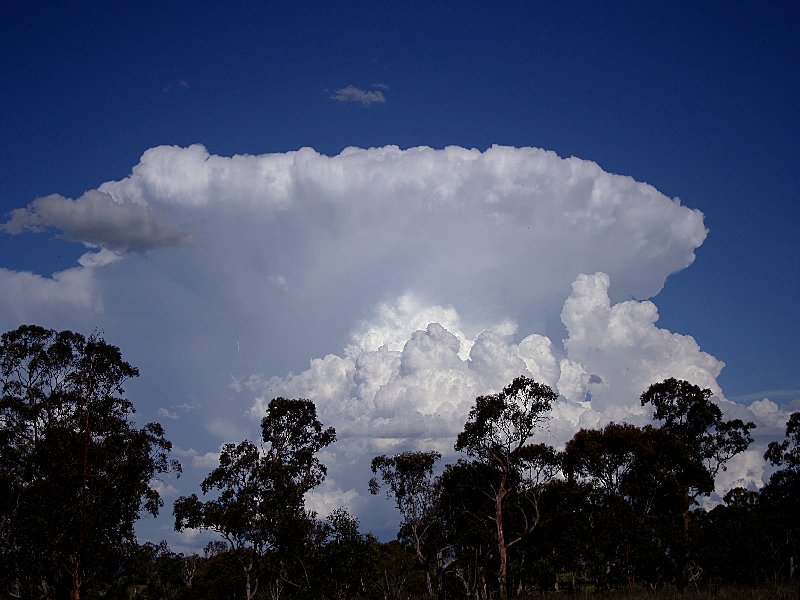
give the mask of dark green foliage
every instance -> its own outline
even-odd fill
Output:
[[[353,517],[344,509],[335,509],[321,525],[321,535],[317,540],[316,556],[310,563],[310,578],[306,592],[311,597],[338,599],[363,597],[373,585],[378,574],[376,570],[377,552],[377,540],[370,535],[364,535],[359,531],[357,519]]]
[[[786,426],[786,439],[782,442],[772,442],[768,445],[768,449],[765,454],[764,458],[769,461],[772,465],[782,467],[785,472],[800,473],[800,412],[796,412],[791,414]]]
[[[0,579],[5,596],[38,600],[72,598],[203,600],[279,598],[333,600],[355,599],[536,597],[543,594],[638,598],[645,597],[796,598],[800,507],[800,412],[788,419],[785,440],[770,443],[764,457],[775,470],[763,491],[734,489],[710,512],[696,507],[698,497],[711,493],[718,470],[750,444],[753,424],[723,418],[709,391],[673,378],[651,386],[640,399],[653,407],[658,427],[611,423],[599,430],[579,430],[561,453],[533,439],[546,421],[556,394],[547,387],[520,376],[499,393],[477,398],[455,446],[466,455],[434,477],[438,452],[410,452],[373,458],[370,491],[394,500],[402,518],[396,541],[383,543],[359,530],[359,521],[342,507],[321,520],[305,510],[305,494],[321,483],[327,472],[315,455],[335,440],[335,432],[319,423],[313,402],[274,398],[261,422],[261,441],[225,444],[217,467],[201,482],[202,500],[194,493],[174,503],[175,527],[214,529],[226,540],[209,543],[202,556],[175,554],[165,543],[137,545],[132,525],[143,512],[156,513],[161,505],[152,478],[179,466],[167,460],[170,447],[158,423],[137,428],[130,421],[133,408],[120,386],[139,372],[123,360],[120,351],[100,338],[27,326],[1,336],[2,395],[0,406]]]
[[[721,409],[710,400],[712,393],[710,389],[702,389],[688,382],[674,379],[668,379],[662,382],[654,384],[641,396],[641,405],[651,404],[654,409],[654,418],[663,422],[661,430],[674,439],[670,460],[675,464],[670,474],[681,489],[684,497],[682,515],[681,534],[672,540],[666,539],[672,549],[671,555],[676,557],[681,588],[691,584],[698,575],[697,566],[693,558],[690,540],[690,511],[699,496],[713,492],[715,476],[732,457],[746,449],[752,441],[750,433],[755,426],[752,422],[745,423],[738,419],[723,422]]]
[[[692,501],[699,495],[706,495],[713,491],[715,476],[732,457],[746,449],[752,441],[751,430],[756,427],[753,422],[745,423],[738,419],[723,421],[721,409],[710,400],[712,392],[682,380],[668,379],[662,382],[654,384],[641,396],[641,405],[651,404],[654,409],[654,418],[662,422],[662,429],[677,438],[685,455],[683,462],[684,468],[680,476],[683,484],[688,489]]]
[[[497,471],[490,466],[479,462],[460,459],[455,464],[447,465],[441,477],[441,490],[437,511],[441,532],[441,548],[446,543],[451,546],[455,559],[446,573],[442,574],[447,588],[451,590],[453,597],[474,597],[478,590],[486,586],[488,581],[495,579],[497,559],[497,543],[494,526],[494,499],[484,491],[488,483],[497,479]]]
[[[87,337],[68,331],[58,332],[36,326],[24,326],[3,335],[0,341],[0,372],[2,391],[0,406],[0,551],[5,568],[2,575],[6,588],[25,597],[47,596],[64,588],[76,600],[84,591],[103,587],[118,566],[126,548],[135,543],[133,525],[143,511],[156,515],[162,502],[151,482],[156,475],[181,467],[167,459],[171,446],[158,422],[137,428],[131,420],[133,405],[124,397],[123,382],[138,375],[137,369],[123,360],[119,349],[107,343],[97,334]]]
[[[800,488],[800,412],[795,412],[790,417],[786,426],[785,440],[781,442],[771,442],[764,457],[774,466],[780,468],[772,474],[768,483],[762,491],[760,498],[761,513],[765,521],[764,527],[772,533],[770,537],[775,555],[774,563],[780,575],[794,578],[800,561]]]
[[[551,388],[525,377],[517,377],[499,393],[477,398],[462,432],[458,436],[455,446],[455,451],[462,451],[493,472],[477,489],[492,500],[491,510],[474,515],[479,527],[488,522],[493,524],[498,558],[498,588],[501,600],[507,598],[508,550],[534,529],[540,518],[539,499],[545,484],[557,473],[559,461],[554,450],[546,445],[529,443],[535,432],[547,421],[552,404],[559,397]],[[518,519],[515,528],[507,529],[507,522],[510,517],[506,508],[510,505],[516,506]]]
[[[588,576],[600,590],[622,585],[630,587],[637,582],[648,582],[656,585],[672,571],[674,517],[680,514],[683,497],[674,476],[676,451],[674,439],[658,429],[611,423],[601,430],[581,430],[567,443],[564,454],[564,472],[570,485],[575,525],[582,536],[582,553],[579,560],[585,567]]]
[[[402,517],[400,536],[408,535],[420,565],[425,573],[429,595],[433,597],[433,590],[428,553],[424,551],[428,531],[435,523],[434,508],[439,490],[438,482],[433,475],[433,469],[436,462],[442,456],[437,452],[405,452],[391,457],[379,456],[372,459],[371,468],[374,474],[380,473],[381,480],[387,488],[386,498],[394,498],[396,506]],[[370,494],[378,494],[381,485],[375,477],[369,481]]]
[[[324,429],[316,416],[316,408],[311,401],[275,398],[270,403],[261,424],[263,442],[260,447],[247,440],[237,444],[226,444],[222,449],[219,466],[208,475],[201,485],[202,493],[217,492],[217,497],[203,502],[195,494],[179,498],[174,504],[175,526],[178,531],[188,527],[214,530],[223,536],[240,561],[245,576],[245,597],[249,600],[258,593],[262,558],[270,551],[279,550],[279,556],[273,569],[274,577],[269,585],[282,587],[286,578],[287,561],[292,554],[292,547],[301,544],[310,527],[304,504],[304,495],[324,480],[326,469],[315,456],[316,452],[336,441],[334,428]]]

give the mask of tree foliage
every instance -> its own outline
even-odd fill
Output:
[[[540,517],[538,502],[544,484],[551,479],[557,468],[558,463],[555,451],[545,444],[531,444],[531,439],[538,428],[547,421],[552,404],[558,395],[548,386],[522,376],[516,378],[500,392],[477,398],[462,432],[458,436],[454,448],[490,468],[497,475],[488,479],[489,494],[493,501],[493,517],[499,561],[498,582],[500,597],[504,599],[507,595],[508,549],[519,541],[537,525]],[[510,540],[506,530],[504,511],[509,496],[518,501],[524,499],[530,503],[532,511],[522,511],[524,524]]]
[[[723,421],[721,408],[711,401],[711,389],[702,389],[686,381],[671,378],[652,385],[641,396],[641,405],[651,404],[654,409],[654,418],[662,422],[661,430],[675,441],[672,454],[674,467],[671,472],[680,486],[684,496],[681,531],[681,547],[673,553],[679,557],[678,568],[681,577],[680,586],[687,586],[695,577],[691,563],[690,532],[690,509],[700,495],[708,495],[713,491],[716,475],[732,457],[746,449],[752,441],[751,431],[755,426],[753,422],[745,423],[739,419]]]
[[[763,526],[772,532],[774,564],[779,565],[779,570],[788,574],[790,578],[794,577],[800,563],[800,528],[797,517],[800,512],[800,412],[793,412],[786,423],[785,439],[780,442],[774,441],[770,443],[764,457],[772,465],[779,468],[772,474],[768,483],[762,491],[759,500],[762,513],[768,515]]]
[[[406,452],[372,459],[370,493],[384,492],[402,515],[397,540],[384,543],[360,531],[358,519],[342,507],[321,518],[305,509],[305,495],[323,481],[327,471],[316,455],[335,440],[335,431],[320,424],[312,401],[274,398],[261,421],[261,440],[224,444],[218,465],[200,484],[203,499],[192,493],[174,504],[175,527],[210,529],[222,535],[201,554],[180,555],[164,542],[137,545],[132,527],[141,514],[157,512],[161,504],[154,478],[180,466],[169,460],[170,445],[157,422],[137,427],[122,385],[139,372],[100,337],[25,325],[0,337],[0,583],[3,597],[44,600],[72,598],[202,600],[273,598],[296,599],[400,598],[434,596],[433,575],[439,597],[522,598],[557,589],[636,590],[690,585],[711,590],[721,581],[739,585],[768,586],[777,598],[783,581],[796,598],[800,540],[800,412],[789,416],[784,439],[770,443],[763,457],[774,471],[763,490],[734,488],[710,511],[697,501],[714,490],[715,478],[733,456],[749,447],[753,424],[724,418],[710,391],[673,378],[653,385],[641,395],[642,405],[652,406],[655,424],[640,427],[622,422],[578,431],[560,453],[536,440],[557,397],[551,389],[521,376],[498,393],[477,397],[454,447],[464,455],[434,476],[439,452]]]
[[[259,562],[269,549],[285,549],[308,528],[303,499],[306,493],[321,483],[327,470],[316,456],[317,452],[335,441],[335,429],[324,428],[317,418],[315,405],[307,400],[296,400],[279,397],[272,400],[261,422],[261,446],[247,440],[237,444],[226,444],[222,449],[219,464],[201,483],[202,494],[216,492],[217,496],[204,502],[196,494],[178,499],[174,504],[175,526],[178,531],[187,528],[211,529],[221,534],[240,559],[245,575],[247,600],[256,596],[259,584],[258,572]]]
[[[383,484],[387,487],[386,498],[394,498],[396,506],[402,517],[401,530],[405,529],[410,533],[415,553],[420,564],[425,571],[429,596],[433,596],[433,591],[427,554],[423,551],[423,541],[428,530],[434,522],[433,511],[438,493],[438,482],[433,475],[434,464],[441,458],[440,452],[404,452],[391,457],[383,455],[372,458],[371,469],[374,475],[379,473]],[[369,482],[370,493],[374,495],[379,492],[381,483],[374,476]]]
[[[713,491],[714,478],[732,457],[746,449],[752,441],[751,431],[756,425],[751,422],[745,423],[739,419],[723,421],[721,408],[711,401],[711,389],[702,389],[686,381],[671,378],[652,385],[641,397],[642,407],[649,403],[654,407],[654,419],[662,422],[662,429],[674,436],[682,446],[687,462],[693,468],[687,468],[684,473],[684,484],[690,491],[690,497],[694,500],[699,495],[706,495]]]
[[[153,477],[181,466],[167,457],[171,447],[159,423],[150,423],[140,428],[132,422],[133,404],[124,397],[123,382],[138,375],[138,370],[123,360],[120,350],[95,333],[88,338],[70,331],[57,331],[30,325],[3,334],[0,340],[0,374],[3,394],[0,400],[0,484],[2,488],[0,542],[7,587],[16,595],[34,597],[67,586],[70,598],[77,599],[85,589],[97,583],[127,546],[135,542],[133,526],[143,511],[155,515],[163,502],[153,484]]]

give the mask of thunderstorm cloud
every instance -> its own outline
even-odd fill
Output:
[[[274,396],[306,397],[316,401],[323,423],[337,427],[339,441],[323,453],[330,477],[310,502],[321,511],[346,503],[367,527],[396,526],[396,520],[365,494],[369,460],[375,454],[411,448],[435,448],[452,455],[452,445],[476,396],[496,390],[523,373],[550,385],[562,395],[543,440],[562,445],[577,429],[615,421],[649,422],[638,397],[649,384],[671,376],[711,388],[726,413],[758,421],[764,436],[781,437],[786,414],[770,399],[757,399],[749,406],[728,402],[716,381],[724,363],[703,351],[692,337],[658,328],[654,301],[669,275],[690,266],[707,233],[701,213],[630,177],[610,174],[595,163],[534,148],[348,148],[333,157],[309,149],[265,155],[214,156],[196,144],[186,148],[162,146],[147,150],[127,178],[104,183],[75,201],[52,195],[13,212],[3,228],[9,234],[53,228],[93,248],[74,267],[46,277],[0,268],[0,324],[6,330],[25,322],[89,331],[99,328],[143,374],[127,388],[143,419],[163,419],[190,472],[175,485],[190,486],[207,473],[222,443],[256,437],[265,405]],[[736,461],[725,475],[724,485],[759,484],[766,476],[756,448]],[[365,91],[350,87],[335,91],[340,101],[383,102],[381,90]]]

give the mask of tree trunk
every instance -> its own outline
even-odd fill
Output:
[[[682,563],[679,567],[679,587],[682,591],[688,588],[690,582],[689,565],[690,561],[689,532],[689,523],[691,502],[688,488],[684,489],[685,503],[682,515],[682,539],[683,547],[680,555]]]
[[[82,582],[81,583],[80,560],[77,556],[71,556],[69,560],[69,566],[68,570],[71,580],[71,585],[69,599],[72,600],[80,600],[80,594]]]
[[[251,593],[250,570],[247,568],[244,569],[245,574],[246,588],[246,600],[251,600],[252,596],[251,595]]]
[[[434,598],[433,586],[429,568],[428,567],[427,559],[422,552],[421,540],[419,535],[417,522],[412,522],[412,526],[411,526],[414,543],[415,552],[420,565],[425,571],[428,595],[430,598]]]
[[[258,588],[258,581],[256,577],[255,585],[251,585],[251,573],[253,569],[253,560],[252,556],[246,564],[242,560],[242,564],[245,575],[246,593],[246,600],[253,600],[257,594]]]
[[[499,593],[500,600],[507,600],[507,590],[506,586],[507,576],[507,548],[504,537],[504,533],[502,519],[502,505],[504,497],[506,494],[506,476],[503,474],[500,481],[500,485],[495,497],[495,517],[497,530],[498,546],[498,551],[500,560],[500,564],[498,577]]]

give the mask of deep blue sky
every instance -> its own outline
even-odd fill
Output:
[[[6,0],[0,12],[0,214],[54,191],[73,198],[105,181],[125,177],[144,150],[157,145],[202,143],[213,153],[224,155],[292,150],[306,145],[331,155],[348,146],[459,145],[483,149],[492,144],[540,147],[598,162],[607,171],[633,176],[704,212],[710,233],[693,266],[671,278],[657,299],[663,327],[694,336],[703,349],[728,363],[720,381],[729,398],[771,389],[798,390],[800,261],[797,243],[800,111],[800,6],[795,2],[615,2],[503,3],[371,3],[51,2]],[[78,245],[53,240],[51,235],[0,236],[0,266],[46,273],[69,266],[82,251]],[[330,101],[332,91],[350,85],[367,89],[385,83],[386,102],[367,107]]]

